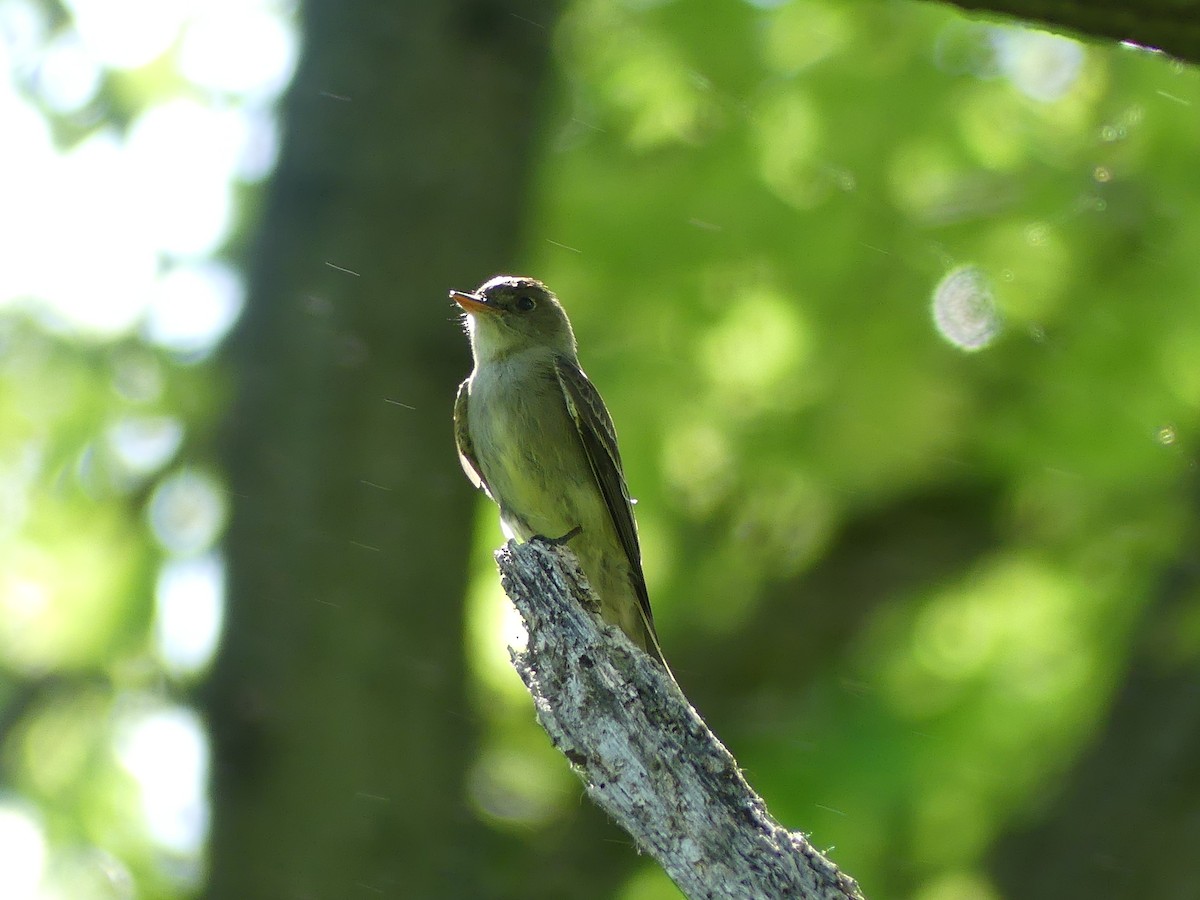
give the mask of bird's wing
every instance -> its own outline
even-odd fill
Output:
[[[468,425],[468,394],[469,378],[460,384],[455,401],[453,416],[455,441],[461,466],[469,479],[475,486],[492,496],[475,455],[474,448]]]
[[[555,371],[566,401],[568,410],[580,437],[585,453],[610,515],[617,535],[629,562],[635,588],[648,632],[655,645],[657,641],[642,565],[633,507],[625,480],[614,429],[610,416],[597,390],[574,362],[564,357],[555,359]]]

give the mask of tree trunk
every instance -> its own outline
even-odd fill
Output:
[[[225,444],[233,512],[227,540],[228,606],[225,638],[205,700],[214,741],[210,895],[217,898],[478,897],[489,895],[487,836],[464,801],[464,775],[477,739],[465,701],[462,614],[474,498],[455,460],[450,423],[454,386],[468,368],[467,349],[446,294],[512,265],[530,154],[536,137],[554,5],[547,0],[344,3],[310,0],[303,9],[304,56],[284,108],[282,150],[249,264],[249,304],[227,351],[234,391]]]

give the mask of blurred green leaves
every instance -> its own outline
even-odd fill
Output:
[[[787,823],[806,830],[878,896],[993,897],[982,863],[990,844],[1066,770],[1105,714],[1144,618],[1155,616],[1155,587],[1192,536],[1200,278],[1193,263],[1200,184],[1182,161],[1195,156],[1200,79],[1194,70],[1135,48],[1092,45],[1008,25],[973,22],[936,6],[821,2],[684,4],[585,2],[573,4],[558,34],[562,112],[544,150],[527,269],[559,291],[580,336],[582,361],[613,409],[635,495],[659,629],[683,683],[711,693],[694,698],[729,715],[711,720]],[[811,606],[813,582],[833,551],[854,558],[845,536],[911,500],[962,495],[980,498],[971,525],[993,535],[991,547],[947,575],[931,550],[926,581],[861,597],[871,571],[841,585],[843,642],[814,649],[805,630],[840,613]],[[796,656],[722,674],[760,627],[774,628],[773,648],[793,642]],[[809,673],[806,682],[778,683],[787,670]]]
[[[1161,583],[1196,539],[1195,458],[1200,410],[1200,183],[1196,175],[1200,74],[1153,53],[969,20],[941,6],[914,3],[576,1],[558,28],[555,109],[540,144],[525,266],[563,297],[581,340],[582,360],[613,411],[637,508],[657,622],[673,666],[779,817],[810,833],[874,895],[943,900],[998,897],[984,864],[995,839],[1050,796],[1093,736],[1146,639],[1159,651],[1154,664],[1194,673],[1200,648],[1200,590],[1163,609]],[[211,426],[223,399],[218,375],[195,365],[236,314],[240,286],[230,269],[178,250],[207,243],[185,230],[168,257],[137,256],[164,294],[149,304],[143,335],[80,339],[59,316],[6,309],[0,323],[0,691],[5,711],[0,844],[43,855],[53,896],[177,896],[196,883],[203,810],[188,804],[208,765],[197,722],[172,701],[199,671],[220,622],[220,562],[211,552],[233,499],[211,467]],[[223,116],[241,71],[206,63],[197,46],[253,36],[252,47],[288,40],[279,25],[247,20],[245,30],[190,23],[173,57],[159,19],[109,59],[87,59],[61,10],[44,21],[10,2],[1,6],[17,87],[49,119],[14,159],[102,137],[88,152],[107,154],[138,120],[144,161],[171,156],[181,134],[220,132],[219,155],[253,181],[273,157],[273,136]],[[580,805],[569,771],[538,732],[502,650],[511,630],[486,552],[499,542],[488,508],[468,623],[484,737],[467,782],[473,812],[514,839],[554,832]],[[129,282],[104,280],[114,258],[81,226],[63,230],[62,266],[30,266],[56,277],[85,269],[94,283],[77,308],[128,298]],[[145,797],[178,789],[190,817],[156,828]],[[188,771],[147,776],[152,747],[171,747]],[[669,896],[662,879],[643,871],[629,880],[626,897]],[[195,181],[169,168],[160,185]],[[185,202],[158,191],[159,211]]]
[[[211,658],[219,628],[222,570],[213,548],[225,525],[225,492],[211,468],[213,422],[222,401],[220,379],[200,362],[234,320],[241,305],[241,279],[228,264],[206,258],[232,224],[231,179],[260,177],[273,151],[254,153],[247,108],[270,105],[269,91],[248,99],[199,69],[210,12],[184,4],[62,5],[10,0],[0,3],[0,55],[6,71],[0,90],[10,157],[3,174],[5,263],[0,284],[0,751],[5,789],[0,805],[0,894],[17,898],[172,897],[197,887],[205,835],[207,750],[200,721],[182,707],[185,692]],[[278,42],[290,36],[279,18],[272,17],[254,61],[260,71],[279,64]],[[245,66],[225,64],[227,74],[245,73]]]
[[[155,580],[166,549],[190,555],[211,546],[221,522],[202,510],[221,498],[210,486],[188,498],[171,498],[198,478],[186,469],[171,471],[187,437],[183,422],[212,416],[217,395],[209,375],[181,368],[166,355],[132,339],[99,344],[82,343],[49,332],[25,316],[10,312],[0,322],[0,475],[4,512],[0,529],[0,676],[5,702],[3,762],[7,783],[29,806],[5,804],[15,823],[38,823],[37,853],[24,858],[44,896],[127,896],[133,882],[150,896],[170,896],[196,876],[183,874],[196,848],[164,848],[162,825],[146,818],[146,770],[125,761],[121,743],[141,729],[149,706],[167,706],[162,636],[155,631]],[[151,788],[159,801],[165,796],[161,785]]]

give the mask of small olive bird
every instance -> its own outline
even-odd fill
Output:
[[[633,507],[625,481],[611,417],[600,396],[579,366],[575,336],[561,303],[545,285],[533,278],[499,275],[472,292],[450,291],[450,297],[463,309],[474,361],[473,372],[459,387],[454,410],[455,439],[462,466],[471,481],[499,505],[502,527],[508,536],[524,542],[535,537],[569,544],[599,599],[602,619],[621,628],[635,643],[665,664],[656,636],[643,570]]]

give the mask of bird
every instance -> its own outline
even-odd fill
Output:
[[[461,307],[473,357],[473,370],[458,388],[453,414],[455,443],[466,476],[498,505],[504,534],[521,542],[536,539],[565,544],[575,553],[584,574],[598,597],[601,619],[620,628],[634,643],[666,667],[651,612],[632,500],[625,479],[613,422],[602,398],[579,364],[575,334],[561,302],[545,284],[531,277],[498,274],[472,292],[450,290],[450,298]]]

